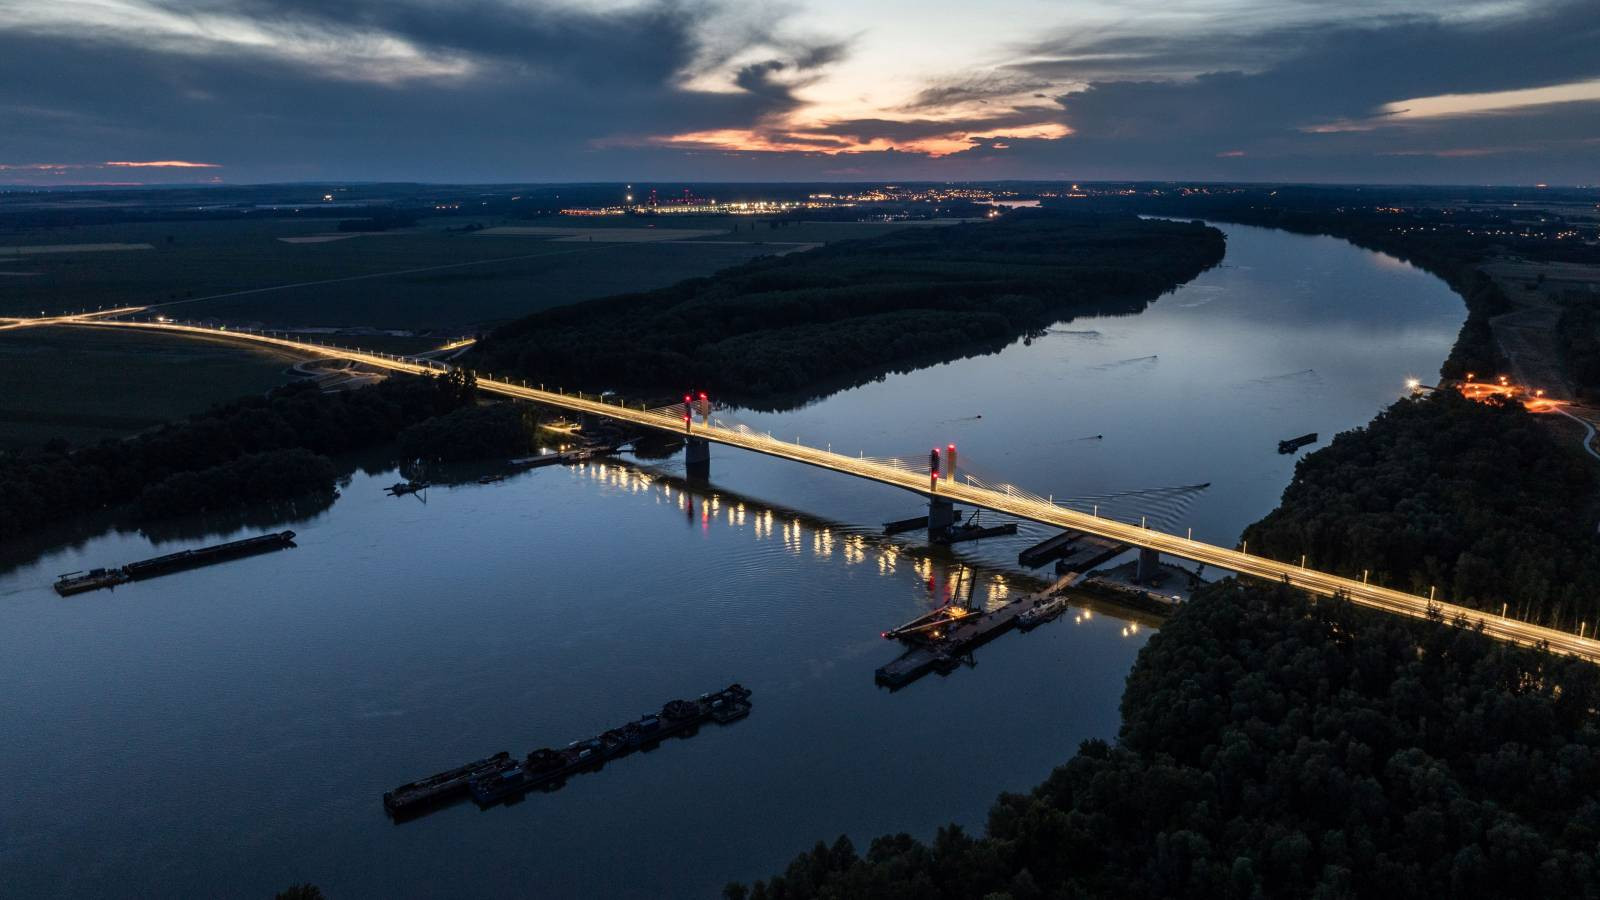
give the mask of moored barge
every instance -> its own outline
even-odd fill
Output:
[[[401,815],[418,811],[466,794],[473,778],[489,776],[506,769],[517,768],[508,751],[501,751],[491,756],[400,786],[383,794],[384,807],[392,814]]]
[[[393,815],[416,812],[447,798],[469,793],[482,808],[515,798],[535,788],[554,788],[570,776],[600,768],[606,762],[654,746],[669,736],[689,733],[707,721],[725,725],[749,715],[751,691],[736,683],[720,691],[702,695],[697,700],[671,700],[659,710],[590,738],[573,742],[562,749],[542,748],[533,751],[520,761],[513,761],[504,753],[404,785],[384,794],[384,807]],[[425,793],[414,800],[409,799],[419,794],[419,785]]]

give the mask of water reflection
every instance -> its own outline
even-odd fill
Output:
[[[912,543],[904,537],[888,537],[875,529],[848,525],[706,483],[685,479],[667,471],[620,459],[581,463],[568,468],[575,476],[627,494],[650,496],[656,506],[682,513],[689,525],[707,533],[714,528],[726,533],[747,535],[757,544],[777,543],[788,556],[839,562],[847,568],[863,566],[886,578],[896,578],[907,570],[925,587],[927,610],[957,602],[982,612],[994,611],[1017,597],[1047,588],[1050,580],[971,556],[945,545]],[[1158,614],[1117,604],[1103,597],[1068,590],[1080,622],[1090,620],[1094,609],[1128,623],[1122,634],[1126,638],[1163,621]]]
[[[906,565],[927,588],[929,605],[936,606],[959,599],[983,610],[1002,606],[1014,593],[1041,589],[1047,582],[993,565],[969,560],[940,545],[909,545],[887,537],[876,530],[836,522],[805,512],[743,495],[713,485],[690,481],[661,470],[616,459],[582,463],[570,468],[575,476],[627,494],[653,497],[655,505],[683,513],[687,522],[705,532],[714,528],[736,534],[745,534],[758,543],[776,542],[790,556],[838,562],[847,567],[867,566],[886,578],[898,575]]]

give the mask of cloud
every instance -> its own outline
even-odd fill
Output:
[[[1305,0],[1222,0],[1143,4],[1140,15],[1024,34],[971,66],[915,80],[915,60],[862,58],[859,35],[828,34],[801,4],[825,1],[646,0],[590,6],[543,0],[0,0],[0,167],[12,178],[48,182],[101,171],[162,181],[226,174],[232,180],[386,179],[451,181],[819,178],[847,173],[862,178],[1209,178],[1283,180],[1596,180],[1594,139],[1600,124],[1600,79],[1600,27],[1591,0],[1487,0],[1444,7],[1418,0],[1364,0],[1336,6]],[[895,76],[893,92],[865,82],[872,71]],[[206,165],[108,166],[105,159]]]
[[[215,161],[237,180],[303,180],[308,178],[454,180],[625,178],[645,170],[652,154],[618,144],[599,154],[595,142],[617,135],[651,135],[750,127],[796,108],[795,90],[848,51],[846,42],[784,35],[781,15],[771,11],[736,42],[715,27],[726,8],[690,0],[658,0],[597,11],[503,0],[349,0],[336,4],[294,0],[200,0],[181,4],[138,0],[63,0],[52,5],[0,0],[0,163],[21,164],[47,160],[145,160],[199,159]],[[448,72],[428,61],[460,61]]]

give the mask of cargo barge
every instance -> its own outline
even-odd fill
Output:
[[[513,768],[518,765],[506,750],[493,755],[435,775],[399,786],[383,795],[384,807],[392,813],[422,810],[465,795],[473,778],[494,774],[507,768]]]
[[[292,547],[295,532],[287,531],[243,539],[209,547],[185,550],[146,560],[131,563],[123,567],[123,571],[134,581],[256,554]]]
[[[294,546],[293,539],[296,535],[292,530],[263,535],[208,547],[186,550],[128,564],[119,568],[97,568],[85,573],[74,572],[60,576],[54,586],[59,595],[66,596],[167,574],[179,571]]]
[[[401,786],[383,794],[384,809],[398,820],[413,816],[447,801],[467,794],[483,808],[516,798],[535,788],[554,789],[572,775],[597,769],[608,761],[655,746],[667,737],[690,733],[706,722],[728,724],[749,715],[751,691],[736,683],[720,691],[706,694],[695,700],[672,700],[659,710],[585,740],[575,741],[561,749],[539,748],[519,762],[502,753]]]

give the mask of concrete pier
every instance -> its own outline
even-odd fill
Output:
[[[690,479],[705,480],[709,478],[710,470],[710,443],[704,439],[691,437],[686,440],[685,447],[685,464],[686,474]]]
[[[1136,575],[1136,581],[1141,584],[1152,584],[1160,573],[1160,555],[1158,551],[1148,548],[1140,548],[1138,556]]]
[[[929,498],[929,514],[927,523],[930,540],[937,535],[941,535],[957,521],[952,501],[937,498]]]

